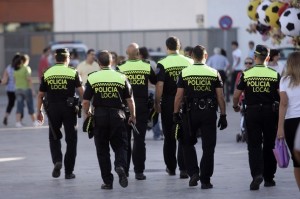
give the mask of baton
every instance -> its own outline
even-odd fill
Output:
[[[132,122],[130,124],[133,130],[138,134],[140,134],[137,128],[136,129],[136,125]]]

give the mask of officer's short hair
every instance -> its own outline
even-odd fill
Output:
[[[178,38],[174,36],[170,37],[166,40],[166,45],[168,49],[173,51],[181,49],[180,48],[180,42]]]
[[[99,52],[97,57],[99,64],[99,65],[104,66],[108,66],[110,65],[112,60],[112,56],[110,52],[106,50],[101,51]]]
[[[203,59],[205,54],[206,54],[206,50],[204,46],[200,45],[198,45],[194,47],[193,50],[192,55],[195,59],[200,60],[202,60]]]
[[[57,49],[55,52],[55,56],[56,62],[64,62],[70,55],[68,48],[59,48],[61,49]]]
[[[268,57],[270,52],[269,48],[265,47],[267,46],[261,45],[256,45],[255,51],[254,52],[255,56],[261,60],[262,61],[263,61],[267,58],[265,57]]]

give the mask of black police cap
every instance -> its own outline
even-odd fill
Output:
[[[55,54],[56,55],[69,56],[70,54],[68,48],[59,48],[61,49],[56,49]]]
[[[270,51],[266,46],[262,45],[257,45],[254,53],[257,55],[266,56],[270,55],[269,54],[269,50]]]

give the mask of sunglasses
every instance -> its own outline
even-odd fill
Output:
[[[252,62],[245,62],[245,65],[249,64],[247,65],[252,65],[254,63]]]

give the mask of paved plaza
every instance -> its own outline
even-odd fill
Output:
[[[215,153],[215,165],[214,174],[211,180],[215,188],[208,190],[202,190],[199,186],[191,188],[188,185],[188,179],[179,179],[179,170],[176,176],[168,176],[165,170],[162,151],[163,144],[162,140],[156,141],[152,139],[152,132],[148,131],[146,140],[147,154],[146,167],[145,174],[148,178],[144,181],[139,181],[135,180],[133,171],[131,166],[128,187],[124,189],[119,185],[117,174],[113,172],[115,177],[113,190],[101,190],[100,187],[102,183],[93,140],[88,139],[87,135],[81,131],[82,119],[78,119],[78,141],[77,158],[75,168],[76,179],[70,180],[65,180],[63,171],[60,178],[56,179],[52,178],[51,174],[53,167],[50,156],[48,137],[48,131],[47,122],[43,127],[33,128],[26,109],[24,122],[27,127],[21,128],[15,128],[15,108],[14,108],[7,127],[3,126],[2,121],[7,100],[3,91],[0,97],[1,122],[0,127],[0,199],[56,199],[93,199],[97,198],[102,199],[148,199],[152,198],[161,199],[192,199],[196,198],[211,199],[298,199],[300,195],[293,176],[293,169],[291,163],[287,169],[277,169],[276,178],[277,187],[265,188],[262,183],[259,191],[249,191],[249,185],[251,180],[248,162],[248,157],[245,143],[236,143],[235,136],[239,131],[239,122],[240,116],[232,111],[231,104],[227,105],[228,111],[227,111],[229,127],[223,131],[218,132],[218,136],[217,145]],[[198,156],[201,157],[201,140],[198,140],[197,147]],[[65,150],[65,143],[62,148]],[[112,153],[112,162],[114,158]]]

